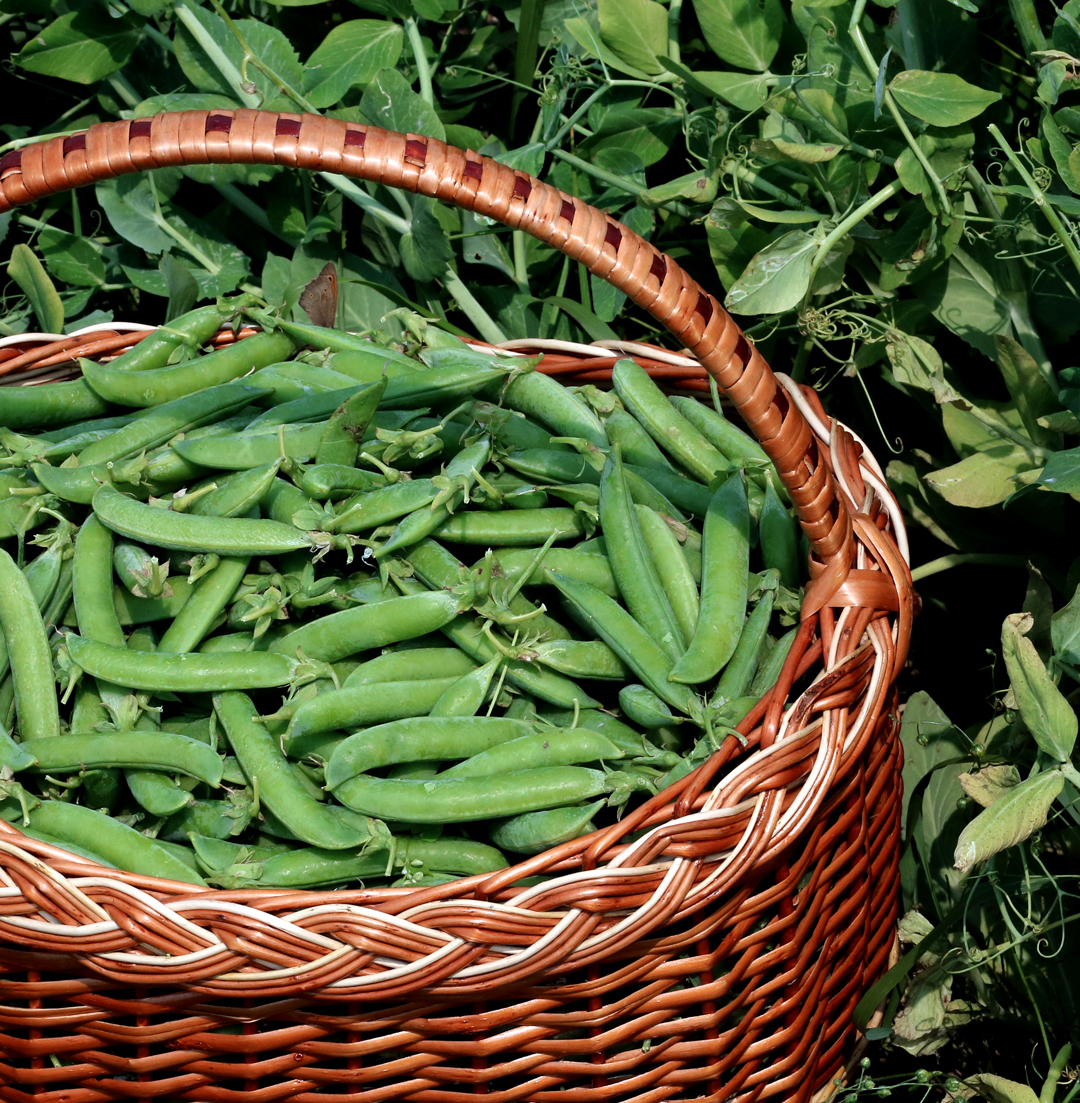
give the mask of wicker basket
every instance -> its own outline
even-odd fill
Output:
[[[201,163],[260,162],[336,172],[437,197],[527,231],[587,265],[664,323],[718,383],[777,464],[813,551],[801,628],[778,684],[740,725],[747,746],[730,737],[706,764],[608,829],[540,854],[506,871],[427,888],[306,893],[209,890],[100,869],[5,828],[0,835],[0,1099],[43,1103],[147,1100],[452,1103],[474,1094],[501,1101],[808,1100],[835,1076],[856,1037],[850,1016],[858,998],[887,967],[897,912],[900,766],[894,681],[905,660],[914,605],[902,520],[877,464],[857,436],[827,417],[813,394],[772,371],[717,302],[672,261],[617,221],[532,177],[438,141],[315,116],[241,110],[188,112],[106,124],[9,153],[0,163],[0,210],[82,184],[150,168]],[[554,876],[531,889],[511,885],[537,872]]]

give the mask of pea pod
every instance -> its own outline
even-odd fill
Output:
[[[24,741],[23,748],[37,759],[36,771],[56,774],[76,772],[83,768],[130,767],[184,774],[217,788],[222,778],[221,758],[205,744],[182,735],[130,731],[90,735],[65,735]]]
[[[264,466],[283,458],[299,461],[309,460],[315,455],[325,427],[325,421],[304,424],[281,426],[264,426],[257,431],[249,431],[219,436],[175,441],[172,447],[184,459],[207,468],[237,470]]]
[[[761,662],[750,687],[750,695],[759,698],[776,684],[789,652],[798,633],[798,626],[791,629],[773,645]]]
[[[524,587],[541,585],[549,582],[549,574],[557,572],[587,583],[612,597],[619,596],[614,576],[606,556],[587,553],[575,548],[550,547],[528,576]],[[512,548],[496,548],[494,554],[508,583],[516,584],[529,568],[533,567],[539,549]]]
[[[113,567],[116,576],[129,593],[139,597],[162,597],[167,589],[171,592],[171,587],[167,581],[170,564],[167,559],[164,564],[140,546],[125,542],[117,542],[113,548]],[[108,589],[111,598],[111,584]]]
[[[665,702],[644,686],[631,684],[622,686],[619,693],[619,705],[628,718],[645,729],[655,729],[683,722],[683,718],[674,716]]]
[[[389,651],[356,667],[354,671],[348,675],[343,688],[385,682],[410,681],[445,678],[458,678],[476,669],[476,664],[457,647],[428,647],[400,649]]]
[[[305,469],[300,481],[300,488],[311,498],[322,500],[329,498],[347,498],[359,492],[367,492],[384,486],[387,480],[382,476],[360,468],[336,464],[319,464]],[[408,482],[399,485],[410,485]]]
[[[188,311],[150,333],[110,364],[114,369],[131,372],[140,372],[165,367],[177,352],[183,348],[193,354],[251,302],[250,296],[242,295],[229,300],[223,300]]]
[[[365,776],[353,777],[336,788],[335,795],[344,805],[367,815],[409,823],[456,823],[480,820],[578,803],[605,792],[605,778],[601,772],[578,766],[567,766],[518,771],[501,775],[495,785],[489,777],[419,780],[387,779]]]
[[[491,828],[489,835],[491,839],[500,849],[528,855],[536,854],[589,833],[593,830],[593,818],[603,807],[604,802],[599,801],[586,805],[579,805],[521,814],[500,821]]]
[[[783,505],[770,480],[766,485],[758,524],[760,545],[765,566],[779,571],[781,584],[790,589],[796,589],[800,584],[800,569],[798,545],[799,533],[795,522]]]
[[[417,362],[394,350],[381,348],[368,338],[329,327],[278,319],[274,323],[300,344],[304,344],[314,349],[325,349],[333,353],[344,352],[355,355],[355,362],[369,362],[377,380],[387,366],[396,365],[408,369],[421,367]]]
[[[609,441],[601,423],[592,410],[565,387],[552,378],[539,372],[532,371],[517,375],[498,395],[496,387],[487,388],[492,398],[500,398],[503,405],[519,411],[552,431],[554,436],[582,438],[601,448],[609,448]]]
[[[277,475],[282,462],[278,460],[264,466],[243,470],[219,480],[213,490],[195,497],[189,505],[184,505],[182,498],[173,500],[173,508],[194,516],[223,517],[239,517],[247,514],[263,500]]]
[[[327,531],[349,534],[363,532],[399,519],[431,504],[440,493],[430,479],[416,479],[401,482],[362,493],[346,501],[335,517],[327,522]]]
[[[237,689],[270,688],[308,681],[325,674],[322,664],[304,662],[268,652],[254,652],[212,655],[195,654],[142,653],[108,645],[69,634],[66,641],[73,660],[89,674],[113,684],[137,690],[180,692],[219,692]]]
[[[724,702],[747,695],[762,654],[773,609],[775,590],[765,590],[743,628],[737,645],[720,678],[712,697],[713,702]]]
[[[430,717],[466,717],[475,716],[485,701],[493,678],[502,661],[502,657],[498,656],[482,666],[466,672],[444,691],[428,713]]]
[[[680,628],[683,640],[688,641],[692,638],[698,622],[700,605],[699,594],[692,571],[683,550],[670,526],[654,510],[638,505],[636,512],[645,548]]]
[[[190,597],[159,641],[159,650],[167,653],[180,654],[195,651],[218,618],[228,605],[240,585],[249,566],[250,558],[246,556],[222,558],[215,568],[200,578],[193,588]]]
[[[130,539],[180,551],[211,552],[223,555],[267,555],[312,547],[312,542],[303,532],[271,520],[189,516],[141,503],[125,496],[110,485],[103,485],[95,492],[92,502],[95,514],[105,526]]]
[[[741,466],[749,464],[768,472],[774,472],[770,458],[758,441],[726,419],[718,412],[699,401],[683,396],[673,396],[670,400],[672,404],[711,444],[734,464]],[[770,477],[770,481],[777,479],[775,473]]]
[[[613,445],[619,445],[624,463],[647,467],[658,467],[676,475],[676,470],[646,431],[632,415],[622,410],[615,410],[604,419],[604,427]]]
[[[364,384],[356,384],[329,391],[323,391],[305,395],[293,400],[276,404],[263,412],[249,422],[248,428],[253,430],[281,424],[300,423],[308,421],[325,421],[349,398],[363,389]]]
[[[81,378],[72,381],[28,386],[0,386],[0,423],[14,430],[64,424],[102,416],[110,410],[110,406]]]
[[[376,383],[369,384],[348,399],[330,416],[316,452],[316,464],[332,464],[355,465],[360,449],[360,441],[386,390],[386,380],[380,380]]]
[[[748,593],[750,517],[742,475],[729,477],[715,492],[704,524],[701,603],[698,625],[689,647],[669,675],[671,681],[698,685],[714,677],[727,662],[736,648],[743,625]]]
[[[507,451],[519,451],[531,449],[549,449],[570,452],[569,446],[563,443],[556,443],[551,440],[551,433],[522,414],[487,402],[472,402],[468,408],[468,414],[489,432],[500,448]]]
[[[457,512],[429,531],[440,540],[456,543],[486,546],[499,545],[536,545],[552,535],[558,540],[567,540],[585,533],[586,520],[583,514],[574,509],[551,507],[543,509],[494,512],[479,510]]]
[[[550,728],[521,736],[476,753],[437,775],[437,779],[492,776],[516,771],[618,759],[623,757],[622,752],[604,736],[588,729],[572,729]]]

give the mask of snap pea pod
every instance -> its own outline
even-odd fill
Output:
[[[146,768],[125,770],[124,777],[129,792],[139,806],[152,816],[164,819],[193,804],[195,799],[192,794],[180,785],[177,778],[165,773],[158,773]]]
[[[281,461],[277,460],[265,466],[246,469],[216,481],[216,488],[194,498],[189,505],[184,503],[183,498],[173,499],[173,509],[195,516],[224,517],[237,517],[246,515],[264,499],[280,469]]]
[[[362,469],[338,464],[318,464],[305,469],[299,484],[304,493],[312,498],[322,500],[329,498],[348,498],[360,492],[372,491],[387,485],[384,476]],[[408,482],[399,485],[410,485]]]
[[[46,800],[30,812],[31,826],[64,841],[91,849],[117,868],[146,876],[205,886],[205,881],[184,862],[163,845],[115,819],[89,808],[61,801]]]
[[[619,693],[619,705],[628,718],[645,729],[655,729],[682,723],[684,718],[674,716],[666,703],[645,686],[631,684],[622,686]]]
[[[464,717],[475,716],[486,699],[494,676],[502,661],[502,657],[498,656],[482,666],[467,672],[446,689],[429,711],[429,717]]]
[[[336,516],[327,522],[327,531],[349,534],[363,532],[384,524],[395,521],[431,504],[440,493],[430,479],[416,479],[396,483],[362,493],[346,501]]]
[[[670,400],[673,406],[719,451],[733,463],[740,466],[748,463],[764,472],[773,472],[769,479],[779,484],[769,457],[758,441],[735,425],[713,409],[698,401],[684,396],[672,396]]]
[[[758,521],[759,540],[764,564],[768,568],[776,569],[779,573],[781,584],[790,589],[796,589],[800,584],[800,568],[798,544],[799,533],[795,522],[782,503],[770,480],[766,485]]]
[[[100,855],[86,847],[66,841],[32,826],[20,822],[19,827],[20,832],[28,837],[60,848],[67,851],[74,856],[108,868],[117,868],[113,863],[108,861]]]
[[[525,587],[542,585],[549,582],[550,572],[557,572],[587,583],[612,597],[618,597],[618,591],[614,576],[606,556],[587,553],[575,548],[552,547],[544,553],[543,557],[524,583]],[[535,562],[539,549],[512,548],[496,548],[494,554],[507,581],[514,585]]]
[[[671,527],[653,510],[645,506],[637,505],[636,513],[646,551],[655,570],[662,590],[669,602],[684,641],[689,641],[693,636],[698,621],[700,605],[698,590],[688,561]]]
[[[272,482],[260,504],[260,508],[267,518],[283,525],[297,527],[293,525],[292,517],[312,512],[318,513],[318,505],[298,487],[282,478],[275,478]]]
[[[730,658],[736,647],[743,626],[748,590],[750,517],[742,475],[736,474],[727,479],[715,493],[704,523],[701,604],[697,628],[686,652],[669,675],[671,682],[699,684],[715,676]]]
[[[621,595],[630,614],[674,662],[686,647],[682,630],[663,589],[658,573],[648,552],[635,509],[624,479],[620,454],[617,448],[608,458],[601,477],[600,516],[610,563]]]
[[[501,545],[517,545],[534,546],[551,536],[561,541],[585,534],[586,519],[579,511],[566,508],[551,507],[542,509],[493,512],[481,510],[456,512],[429,532],[442,541],[486,546]]]
[[[150,333],[126,352],[110,363],[114,369],[130,372],[140,372],[165,367],[178,351],[184,349],[193,354],[252,301],[247,294],[196,308],[181,315]]]
[[[338,329],[280,319],[276,319],[274,324],[300,343],[315,349],[324,349],[334,353],[356,354],[353,358],[355,363],[370,363],[377,379],[385,368],[394,365],[408,369],[419,368],[420,364],[401,353],[391,349],[381,348],[368,338]]]
[[[121,405],[143,407],[156,406],[189,396],[204,388],[227,383],[265,365],[283,360],[296,350],[293,341],[285,334],[262,332],[202,356],[173,366],[133,372],[114,365],[104,365],[88,359],[80,360],[84,376],[92,389],[107,401]]]
[[[499,394],[499,388],[488,386],[486,394],[511,409],[519,411],[552,431],[554,436],[582,438],[601,448],[609,448],[609,441],[600,421],[588,406],[553,378],[536,371],[517,375]]]
[[[696,699],[688,687],[670,682],[668,677],[673,665],[667,655],[634,618],[613,600],[592,587],[554,572],[551,580],[596,634],[608,644],[629,668],[637,673],[644,683],[666,702],[687,715],[692,715],[696,710]]]
[[[593,817],[603,808],[604,802],[598,801],[593,803],[526,813],[505,819],[495,824],[489,832],[489,837],[500,849],[527,855],[536,854],[589,833],[593,830]]]
[[[604,427],[613,445],[619,445],[624,463],[647,467],[659,467],[673,474],[679,474],[674,467],[646,431],[634,417],[625,411],[616,409],[604,419]]]
[[[528,657],[545,666],[574,678],[581,678],[622,681],[630,674],[627,667],[615,652],[603,642],[590,640],[560,639],[543,641],[527,648]]]
[[[178,654],[195,651],[220,615],[225,610],[243,579],[250,563],[250,556],[222,557],[216,567],[200,578],[192,589],[190,597],[159,641],[159,650],[167,653]]]
[[[110,433],[122,428],[148,412],[144,410],[132,410],[124,414],[102,418],[86,419],[58,429],[48,430],[37,435],[40,439],[60,445],[65,441],[75,439],[85,434],[100,432]]]
[[[265,727],[254,720],[255,709],[249,697],[242,693],[224,693],[214,698],[214,708],[223,725],[230,744],[245,774],[253,786],[257,780],[260,799],[286,827],[304,842],[327,849],[343,850],[362,847],[373,839],[375,825],[369,820],[340,808],[323,804],[313,798],[297,778],[274,738]]]
[[[77,456],[88,446],[106,438],[111,435],[114,429],[102,429],[88,431],[74,436],[68,437],[42,450],[39,457],[46,462],[63,461],[72,456]],[[119,419],[125,424],[129,423],[131,419]]]
[[[565,484],[584,482],[599,486],[601,473],[583,456],[574,452],[554,450],[550,448],[536,448],[511,452],[502,457],[504,463],[510,468],[538,481]]]
[[[7,386],[0,388],[0,423],[13,430],[61,425],[99,417],[108,413],[111,407],[81,378],[72,381],[25,386]]]
[[[168,559],[163,564],[143,548],[137,545],[121,541],[114,544],[113,551],[113,568],[116,576],[129,593],[141,597],[162,597],[167,587],[171,591],[168,581],[169,565]],[[111,595],[111,584],[107,590]]]
[[[0,548],[0,628],[8,650],[15,709],[22,741],[59,736],[59,713],[52,673],[52,659],[43,619],[27,579],[7,553]]]
[[[638,481],[651,487],[665,499],[687,514],[704,517],[711,499],[711,494],[707,487],[698,482],[658,467],[641,467],[627,462],[624,466],[632,494]],[[657,510],[655,504],[636,496],[634,500]],[[662,508],[658,512],[666,513],[682,521],[677,512]]]
[[[457,679],[478,668],[473,661],[457,647],[428,647],[402,649],[390,651],[359,665],[346,679],[342,688],[388,682],[403,682],[447,678]]]
[[[336,788],[335,795],[342,804],[364,814],[405,823],[452,823],[469,822],[572,804],[598,796],[605,791],[605,777],[600,771],[577,766],[567,766],[518,771],[501,775],[495,785],[489,777],[419,780],[375,778],[366,775],[353,777]]]
[[[550,432],[529,419],[524,414],[487,402],[473,401],[468,408],[468,415],[491,434],[501,450],[518,451],[532,449],[547,449],[569,452],[569,445],[552,441]]]
[[[759,667],[750,686],[750,695],[759,698],[776,684],[791,648],[798,633],[798,626],[791,629],[773,645]]]
[[[103,485],[94,493],[92,505],[97,518],[111,530],[136,541],[176,550],[227,555],[267,555],[312,547],[312,541],[306,534],[272,520],[191,516],[152,506],[128,498],[110,485]]]
[[[350,736],[337,747],[326,766],[325,777],[327,788],[333,790],[349,779],[377,768],[406,762],[466,759],[501,743],[531,734],[534,727],[524,721],[481,717],[415,717],[367,728]]]
[[[328,421],[316,452],[316,464],[332,464],[355,465],[360,449],[360,442],[386,390],[386,380],[380,380],[376,383],[368,384],[337,408]]]
[[[270,645],[270,652],[286,655],[303,654],[311,659],[334,662],[356,653],[422,636],[442,628],[462,611],[461,599],[456,595],[443,592],[431,592],[401,597],[374,605],[363,605],[321,617],[288,633]]]
[[[142,653],[108,645],[69,634],[65,640],[73,660],[88,673],[115,685],[146,691],[193,692],[218,692],[299,684],[327,674],[325,664],[299,661],[288,656],[263,652],[205,655],[197,653],[177,654],[162,652]]]
[[[479,777],[504,774],[517,771],[620,759],[624,755],[612,742],[599,733],[586,729],[551,729],[534,731],[478,752],[437,775],[437,780],[452,778]]]
[[[729,470],[729,462],[691,423],[676,410],[645,370],[631,360],[624,359],[616,362],[612,375],[613,385],[621,400],[658,445],[701,481],[707,484],[713,479]]]
[[[264,411],[249,422],[248,428],[253,430],[280,424],[300,423],[308,421],[326,421],[340,405],[363,388],[364,384],[354,384],[334,390],[305,395],[293,400],[279,403]]]
[[[76,772],[83,768],[129,767],[185,774],[214,787],[220,786],[222,778],[222,761],[206,744],[182,735],[153,732],[129,731],[90,735],[65,735],[23,741],[23,748],[38,760],[34,771],[54,774]]]
[[[190,462],[209,468],[237,470],[264,466],[282,458],[303,461],[311,459],[316,452],[327,422],[310,423],[278,426],[264,426],[257,430],[205,438],[177,440],[172,446],[179,455]]]
[[[265,387],[270,393],[263,402],[270,405],[281,405],[294,403],[303,399],[343,389],[355,382],[348,376],[317,365],[296,361],[273,363],[256,372],[260,386]]]
[[[712,696],[712,702],[729,701],[747,694],[759,663],[774,605],[775,591],[767,589],[761,596],[741,631],[739,641],[718,682]]]
[[[458,398],[471,396],[488,384],[500,381],[507,375],[509,369],[489,364],[459,368],[423,369],[416,371],[404,371],[388,379],[381,405],[388,410],[401,409]]]

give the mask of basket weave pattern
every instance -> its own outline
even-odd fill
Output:
[[[446,1103],[475,1093],[510,1100],[807,1099],[836,1071],[852,1038],[851,1009],[888,960],[896,911],[900,767],[894,682],[905,660],[914,605],[902,522],[876,462],[857,437],[825,414],[813,394],[774,374],[721,305],[669,258],[609,216],[534,178],[438,141],[315,116],[239,110],[179,113],[108,124],[19,150],[0,161],[0,210],[92,181],[169,165],[261,162],[340,173],[440,198],[527,231],[581,261],[666,325],[716,380],[773,459],[795,504],[813,552],[802,626],[778,683],[746,718],[705,765],[613,826],[546,852],[507,870],[427,888],[312,893],[204,890],[92,866],[1,825],[0,870],[0,1099],[76,1103],[115,1099],[424,1101]],[[554,876],[531,889],[512,886],[537,872]]]

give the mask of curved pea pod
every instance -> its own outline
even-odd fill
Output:
[[[280,469],[282,461],[278,460],[264,466],[243,470],[219,480],[215,489],[197,497],[181,510],[189,515],[213,517],[238,517],[246,515],[265,498]],[[182,505],[184,499],[173,499],[174,511]]]
[[[566,729],[553,727],[545,730],[536,731],[502,743],[473,755],[437,775],[438,779],[491,776],[517,771],[569,765],[622,758],[623,754],[607,737],[588,729]]]
[[[668,682],[668,675],[673,667],[671,661],[655,641],[617,602],[584,583],[553,572],[552,581],[577,611],[579,615],[594,631],[651,690],[673,707],[687,715],[693,715],[697,709],[697,699],[688,687]]]
[[[330,344],[324,344],[322,348],[330,348],[332,353],[326,360],[327,367],[363,382],[374,382],[384,377],[391,379],[406,373],[425,370],[423,364],[397,351],[378,347],[368,342],[366,349],[354,346],[346,348],[334,347],[339,338],[333,338]]]
[[[326,787],[332,791],[351,778],[374,769],[406,762],[466,759],[501,743],[530,734],[535,728],[525,721],[485,717],[415,717],[368,728],[348,737],[336,748],[327,765],[325,775]]]
[[[113,566],[116,576],[128,591],[138,597],[161,597],[167,588],[171,594],[171,587],[167,581],[169,572],[169,560],[161,563],[156,556],[151,556],[143,547],[120,541],[113,547]]]
[[[152,506],[128,498],[110,485],[104,485],[95,492],[92,503],[94,511],[100,521],[111,530],[136,541],[176,550],[225,555],[267,555],[313,547],[311,538],[296,529],[271,520],[232,517],[228,518],[191,516]]]
[[[623,681],[629,676],[629,670],[620,658],[607,644],[600,641],[565,639],[543,641],[528,648],[528,654],[531,659],[571,677],[578,678]]]
[[[668,501],[686,513],[704,518],[712,497],[708,488],[700,483],[658,467],[642,467],[631,464],[623,464],[633,493],[634,479],[638,479],[651,486]],[[653,503],[641,500],[641,503],[657,509]],[[657,512],[671,512],[660,507]],[[670,514],[681,520],[674,512]]]
[[[549,573],[556,572],[589,584],[611,597],[618,597],[618,590],[608,559],[603,555],[593,554],[576,549],[551,547],[529,575],[524,587],[541,585],[549,582]],[[539,549],[511,548],[500,547],[495,550],[494,554],[504,575],[510,584],[516,584],[525,572],[534,565]]]
[[[621,449],[622,457],[625,463],[648,467],[659,467],[673,474],[679,474],[674,467],[646,431],[632,415],[623,410],[616,409],[604,419],[605,430],[613,445],[618,444]]]
[[[666,703],[645,686],[632,684],[623,686],[619,693],[619,705],[628,718],[643,727],[651,729],[682,723],[684,718],[673,715]]]
[[[140,372],[165,367],[174,354],[185,348],[193,352],[212,338],[222,326],[229,322],[253,301],[247,294],[192,309],[151,332],[126,352],[110,363],[114,369],[130,372]]]
[[[138,805],[154,817],[167,818],[194,803],[194,796],[178,783],[177,779],[165,773],[156,773],[148,769],[125,769],[124,776],[128,790]]]
[[[715,493],[704,523],[701,601],[698,625],[689,647],[669,675],[671,682],[698,684],[714,677],[733,655],[743,627],[748,591],[750,519],[743,478],[736,473],[720,486]]]
[[[721,703],[739,698],[747,694],[760,661],[767,640],[768,630],[775,599],[775,591],[768,590],[763,593],[743,627],[738,643],[719,680],[713,694],[711,703]]]
[[[621,459],[617,449],[608,458],[601,478],[600,514],[609,560],[625,605],[632,616],[651,636],[672,660],[677,659],[685,647],[681,626],[661,585],[659,576],[646,547],[636,510],[631,500],[623,474]]]
[[[672,529],[657,512],[645,506],[637,505],[636,513],[646,550],[681,631],[683,640],[688,641],[692,638],[699,618],[700,602],[697,586],[689,563]]]
[[[575,452],[557,451],[550,448],[537,448],[511,452],[501,458],[509,468],[538,481],[561,484],[588,483],[599,486],[601,473],[583,456]]]
[[[59,736],[59,715],[52,670],[52,657],[42,617],[27,579],[7,553],[0,548],[0,628],[8,650],[16,716],[22,741]]]
[[[468,671],[447,688],[432,707],[428,716],[437,717],[466,717],[475,716],[487,697],[493,677],[502,661],[502,657],[498,656],[482,666]]]
[[[69,634],[66,639],[68,649],[74,662],[91,675],[116,685],[137,690],[179,692],[213,692],[274,687],[301,683],[325,675],[324,664],[305,662],[269,652],[254,652],[208,655],[196,653],[137,652],[100,643]]]
[[[750,694],[759,698],[776,684],[798,632],[798,627],[794,627],[773,644],[761,661],[750,687]]]
[[[44,831],[39,830],[28,824],[20,823],[18,824],[20,832],[28,837],[60,848],[75,856],[109,868],[117,868],[115,865],[87,847],[65,841]]]
[[[473,401],[468,408],[468,415],[488,431],[501,449],[511,451],[534,449],[548,449],[569,452],[571,447],[563,443],[556,443],[551,440],[551,433],[522,414],[488,402]]]
[[[184,774],[216,787],[222,782],[222,759],[203,742],[181,735],[158,732],[131,731],[88,735],[65,735],[24,741],[23,748],[37,759],[36,772],[55,773],[77,772],[82,768],[126,767]]]
[[[181,654],[195,650],[209,632],[220,614],[225,610],[243,579],[250,561],[248,556],[223,557],[215,567],[200,578],[191,589],[191,595],[159,641],[159,650],[169,653]]]
[[[670,402],[714,447],[735,464],[740,466],[748,464],[754,467],[759,467],[770,473],[770,482],[779,485],[771,460],[758,441],[729,421],[714,409],[697,400],[683,396],[671,396]]]
[[[248,791],[234,794],[231,800],[196,800],[170,817],[160,829],[159,838],[180,842],[186,841],[191,832],[222,840],[242,834],[258,811]]]
[[[371,491],[386,486],[386,481],[383,476],[363,469],[336,463],[325,463],[305,468],[299,484],[302,491],[311,498],[321,500],[328,499],[348,498],[360,492]]]
[[[283,363],[272,363],[254,374],[259,378],[259,385],[265,387],[271,393],[264,402],[281,405],[291,404],[320,395],[343,390],[356,382],[349,376],[332,370],[326,367],[299,361],[291,361]]]
[[[324,693],[303,702],[293,712],[288,728],[282,739],[284,750],[292,757],[303,758],[326,746],[326,740],[319,737],[326,732],[338,732],[358,727],[425,715],[442,695],[458,679],[451,677],[433,677],[423,681],[385,682],[355,685]]]
[[[770,480],[766,485],[758,522],[759,538],[764,565],[779,572],[781,583],[789,589],[797,589],[800,584],[799,533],[797,524],[783,505]]]
[[[360,391],[364,384],[353,384],[332,390],[305,394],[295,399],[278,403],[265,410],[247,424],[249,429],[258,429],[273,425],[296,423],[311,421],[325,421],[350,397]]]
[[[456,647],[430,647],[426,648],[411,648],[389,651],[360,665],[348,675],[342,688],[388,682],[403,682],[445,678],[457,679],[477,669],[477,664]]]
[[[177,440],[172,446],[177,453],[190,462],[209,468],[237,470],[264,466],[283,458],[299,461],[307,461],[315,456],[326,422],[316,422],[307,424],[280,426],[265,426],[258,430],[198,439]]]
[[[266,517],[280,524],[296,527],[292,519],[299,514],[318,513],[318,505],[298,487],[284,479],[277,477],[272,482],[259,506]]]
[[[707,484],[714,478],[730,469],[729,461],[684,417],[676,410],[646,371],[632,360],[624,359],[616,362],[612,375],[613,384],[620,399],[658,445],[694,476]]]
[[[414,479],[393,484],[362,493],[346,501],[336,516],[327,523],[327,531],[349,534],[363,532],[406,516],[431,504],[440,492],[429,479]]]
[[[435,591],[392,599],[375,605],[363,605],[321,617],[290,632],[271,644],[270,651],[280,654],[295,655],[300,651],[310,659],[334,662],[356,653],[418,637],[440,629],[457,616],[461,610],[461,599],[455,594]]]
[[[22,744],[16,742],[0,723],[0,767],[7,767],[11,772],[16,773],[36,764],[37,760],[34,756],[26,751]]]
[[[506,376],[508,369],[489,362],[458,368],[423,369],[416,371],[404,371],[388,379],[386,389],[381,404],[384,409],[390,410],[414,407],[472,395],[487,384],[501,380]]]
[[[70,381],[29,386],[7,386],[0,388],[0,424],[14,430],[60,425],[100,417],[110,411],[110,405],[93,390],[83,378]]]
[[[108,816],[89,808],[65,802],[46,800],[30,812],[31,825],[61,840],[91,849],[117,868],[143,875],[204,886],[203,879],[168,849],[152,839]]]
[[[605,793],[605,778],[602,772],[578,766],[567,766],[518,771],[501,775],[495,785],[490,777],[419,780],[387,779],[364,776],[353,777],[336,788],[335,795],[341,803],[367,815],[409,823],[446,823],[469,822],[578,803]]]
[[[171,366],[135,372],[85,359],[79,360],[84,376],[91,387],[104,399],[121,405],[145,407],[161,405],[190,395],[205,388],[227,383],[268,364],[283,360],[294,352],[296,346],[286,334],[262,332],[205,355]]]
[[[498,545],[535,545],[552,536],[559,541],[586,534],[585,517],[578,510],[556,507],[532,510],[526,509],[496,512],[481,510],[456,512],[429,532],[437,538],[448,542],[487,546]]]
[[[316,463],[321,464],[333,464],[354,465],[359,454],[360,442],[386,390],[386,380],[380,380],[376,383],[368,384],[334,411],[326,425],[316,453]]]
[[[493,399],[501,399],[502,405],[521,412],[552,431],[554,436],[582,438],[601,448],[609,448],[609,441],[600,421],[589,407],[564,386],[552,378],[537,371],[531,371],[515,376],[501,392],[492,386],[487,389]]]
[[[214,708],[224,727],[230,744],[252,787],[257,783],[260,800],[296,837],[309,844],[329,849],[356,849],[372,842],[376,835],[375,825],[365,818],[336,807],[322,804],[309,794],[282,753],[276,740],[265,727],[252,719],[256,709],[244,693],[225,693],[214,698]]]
[[[604,806],[603,800],[591,804],[579,805],[522,814],[505,819],[489,828],[489,838],[502,850],[523,854],[536,854],[589,833],[594,829],[593,818]]]

